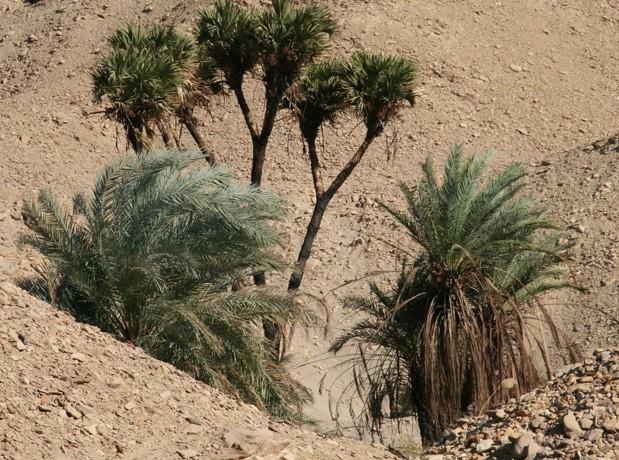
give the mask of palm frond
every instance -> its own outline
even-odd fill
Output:
[[[368,127],[381,127],[398,113],[402,103],[407,103],[413,106],[416,99],[415,85],[417,77],[417,65],[412,61],[405,58],[365,52],[357,52],[352,57],[343,74],[345,89],[348,94],[348,98]]]
[[[38,250],[46,259],[37,276],[24,284],[35,294],[72,313],[77,319],[94,324],[122,340],[129,341],[198,378],[270,411],[273,415],[291,420],[302,420],[301,407],[309,398],[308,392],[291,378],[284,366],[276,362],[270,344],[265,343],[257,325],[266,320],[284,324],[301,323],[314,326],[319,320],[292,296],[264,289],[232,290],[234,285],[255,273],[280,269],[284,265],[272,249],[280,243],[280,235],[271,224],[286,216],[284,202],[259,188],[234,184],[230,171],[217,167],[195,167],[199,154],[165,151],[126,156],[108,165],[97,177],[92,193],[74,197],[73,214],[61,206],[50,192],[41,192],[37,198],[25,202],[23,208],[24,219],[29,229],[20,240]]]
[[[540,307],[540,296],[547,292],[571,286],[566,280],[565,252],[567,248],[560,238],[559,228],[532,199],[520,197],[525,172],[520,165],[510,165],[484,181],[494,151],[464,159],[461,147],[455,146],[445,162],[442,181],[438,181],[429,158],[422,166],[423,175],[417,187],[401,186],[407,207],[404,211],[384,207],[407,231],[412,243],[421,248],[419,256],[410,263],[404,263],[399,277],[390,289],[382,290],[373,284],[371,298],[351,301],[346,305],[366,317],[333,343],[332,351],[337,352],[349,344],[374,347],[376,354],[366,353],[357,357],[357,377],[366,405],[366,414],[373,425],[380,424],[381,417],[417,414],[424,440],[432,441],[469,409],[479,410],[489,402],[498,403],[509,396],[500,386],[502,379],[511,378],[517,379],[519,391],[528,391],[541,380],[533,360],[534,353],[541,353],[545,359],[546,349],[531,350],[527,325],[523,319],[525,313]],[[385,399],[390,402],[387,413],[378,404]],[[394,388],[404,388],[398,395],[407,395],[403,401],[394,392]],[[549,318],[544,309],[541,317]]]

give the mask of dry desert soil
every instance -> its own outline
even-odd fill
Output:
[[[586,290],[582,293],[565,292],[546,299],[546,304],[566,338],[587,356],[593,349],[619,346],[619,30],[619,0],[328,0],[341,29],[332,53],[345,54],[361,49],[401,54],[419,62],[421,96],[373,147],[328,211],[302,288],[326,302],[332,313],[332,326],[326,338],[319,332],[298,333],[293,350],[296,354],[296,375],[315,391],[315,402],[307,412],[321,421],[322,430],[334,431],[328,400],[345,386],[344,379],[327,378],[328,391],[318,394],[318,381],[335,363],[325,354],[330,338],[353,320],[340,312],[341,297],[365,291],[366,275],[396,268],[396,246],[406,241],[375,203],[381,201],[398,205],[398,182],[415,183],[421,161],[430,153],[439,164],[454,143],[462,143],[468,153],[498,148],[497,166],[519,160],[530,171],[529,188],[568,229],[567,237],[574,240],[573,279]],[[209,2],[192,0],[44,0],[40,1],[0,0],[0,281],[0,360],[0,458],[22,459],[43,458],[226,458],[229,438],[240,437],[252,458],[391,458],[386,450],[345,439],[327,440],[306,431],[268,421],[267,417],[88,327],[80,325],[15,288],[12,281],[30,272],[37,257],[15,245],[16,234],[23,229],[19,209],[23,197],[45,186],[64,198],[88,188],[98,168],[127,149],[114,124],[103,119],[92,102],[89,72],[113,30],[124,21],[165,22],[190,32],[197,8]],[[292,261],[310,213],[312,192],[307,160],[293,122],[283,117],[276,126],[265,168],[265,186],[288,198],[291,215],[284,228],[289,238],[284,249]],[[201,128],[214,152],[245,181],[249,177],[250,143],[241,116],[231,98],[216,98]],[[323,161],[332,170],[345,161],[361,136],[361,129],[352,122],[345,127],[325,130]],[[262,103],[258,83],[248,82],[253,105]],[[284,278],[270,280],[284,288]]]

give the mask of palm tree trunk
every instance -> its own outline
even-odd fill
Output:
[[[277,113],[283,97],[283,93],[278,92],[270,98],[267,94],[267,100],[262,128],[260,134],[256,139],[252,137],[253,149],[251,177],[251,184],[261,187],[263,171],[268,143],[273,130]]]
[[[144,141],[142,130],[143,124],[139,119],[135,118],[131,118],[126,120],[124,124],[125,125],[126,135],[128,141],[135,153],[139,153],[141,151],[146,149],[147,147]]]
[[[204,138],[199,131],[197,118],[193,114],[191,108],[187,107],[180,108],[180,117],[182,122],[187,128],[187,129],[207,161],[211,164],[215,164],[216,160],[215,155],[209,151]]]
[[[299,253],[294,271],[289,281],[288,290],[293,291],[297,290],[301,285],[305,270],[306,265],[311,255],[314,242],[319,230],[325,212],[330,201],[329,197],[322,195],[316,202],[310,221],[307,228],[304,240]]]
[[[173,135],[171,132],[169,125],[165,121],[161,121],[157,123],[157,124],[165,146],[169,149],[173,149],[172,138],[173,140]]]
[[[320,178],[319,164],[315,150],[315,140],[308,140],[308,145],[312,164],[313,174],[314,181],[317,194],[315,206],[306,231],[305,237],[298,256],[295,269],[290,278],[288,288],[289,291],[295,291],[301,286],[307,262],[311,255],[314,242],[319,230],[325,212],[330,202],[337,192],[352,173],[363,157],[365,153],[375,138],[383,131],[379,128],[377,129],[368,129],[366,136],[363,142],[352,157],[336,177],[324,193],[318,192],[322,187],[319,182]]]

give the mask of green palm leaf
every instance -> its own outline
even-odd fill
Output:
[[[316,324],[317,318],[288,295],[262,289],[232,290],[233,286],[258,272],[278,270],[283,262],[273,253],[281,238],[271,224],[286,216],[282,201],[259,188],[234,184],[230,171],[217,167],[195,167],[199,156],[178,152],[140,152],[107,166],[98,176],[91,194],[75,196],[73,214],[60,206],[52,193],[42,191],[37,198],[23,203],[24,219],[30,230],[21,236],[21,242],[37,249],[47,259],[37,277],[27,283],[33,292],[74,314],[78,320],[93,324],[123,340],[142,347],[156,357],[166,361],[210,384],[231,392],[279,417],[302,421],[301,407],[309,398],[309,393],[291,378],[283,364],[276,364],[271,345],[266,343],[259,332],[261,321],[267,320],[281,324]]]
[[[408,410],[418,416],[423,437],[427,441],[436,440],[445,429],[470,409],[481,410],[489,403],[497,403],[511,396],[499,386],[503,379],[517,379],[520,391],[528,391],[541,380],[533,361],[532,338],[523,317],[540,306],[540,294],[570,286],[565,277],[566,248],[557,235],[558,227],[532,199],[520,197],[525,173],[520,165],[512,164],[484,180],[494,151],[464,159],[461,147],[455,146],[445,162],[442,182],[437,179],[430,159],[423,164],[421,180],[415,188],[402,186],[407,208],[402,211],[384,207],[406,230],[411,242],[421,250],[416,259],[403,265],[399,278],[389,289],[382,290],[373,284],[371,298],[353,299],[346,305],[365,317],[333,344],[332,351],[338,352],[349,343],[364,348],[371,344],[375,353],[359,356],[358,377],[365,380],[369,392],[363,396],[373,423],[378,424],[386,412],[374,409],[389,400],[390,416],[400,416]]]

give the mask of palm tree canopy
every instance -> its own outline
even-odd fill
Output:
[[[301,130],[303,135],[315,136],[320,126],[326,122],[334,122],[338,115],[349,106],[343,84],[342,76],[345,66],[342,60],[333,59],[311,65],[306,71],[303,76],[294,86],[287,96],[285,104],[293,110],[299,120]]]
[[[404,228],[416,248],[410,250],[418,253],[411,262],[405,261],[397,281],[387,290],[371,285],[371,297],[350,298],[346,306],[364,315],[364,319],[336,340],[330,349],[337,353],[347,344],[352,343],[362,347],[373,345],[375,350],[362,358],[369,388],[364,398],[373,422],[380,423],[384,399],[391,401],[392,413],[404,413],[408,407],[419,415],[422,432],[426,440],[434,440],[448,426],[464,414],[470,404],[477,411],[492,401],[497,403],[509,396],[499,385],[505,378],[516,378],[520,391],[527,391],[540,381],[532,356],[536,343],[544,357],[543,340],[537,335],[528,333],[524,315],[538,307],[549,318],[538,297],[545,292],[571,286],[565,279],[565,245],[557,235],[558,227],[531,198],[519,196],[524,185],[525,172],[520,165],[513,163],[484,181],[493,152],[463,159],[461,147],[455,146],[451,151],[445,165],[442,182],[436,177],[430,159],[422,165],[423,176],[416,188],[401,185],[407,206],[403,212],[384,206]]]
[[[330,12],[327,8],[313,4],[301,7],[295,7],[293,0],[271,0],[272,7],[263,11],[258,15],[257,30],[262,69],[267,87],[273,90],[285,90],[300,74],[304,66],[308,65],[325,52],[329,48],[331,36],[337,31],[337,25]]]
[[[177,152],[153,152],[124,158],[106,167],[98,176],[90,196],[75,195],[73,213],[63,208],[50,192],[41,192],[37,198],[24,203],[23,214],[30,231],[21,236],[21,242],[36,248],[47,261],[30,285],[31,289],[60,308],[68,310],[79,320],[94,324],[122,339],[142,347],[156,357],[169,362],[214,386],[236,394],[279,417],[294,419],[300,418],[300,407],[309,397],[308,392],[293,381],[282,366],[275,364],[271,349],[254,329],[265,319],[283,324],[295,322],[314,323],[315,317],[288,296],[261,289],[231,290],[233,285],[257,272],[268,271],[281,267],[281,261],[272,253],[281,238],[271,223],[285,217],[282,200],[258,188],[233,184],[231,172],[219,167],[196,167],[200,155]]]
[[[352,57],[343,73],[344,85],[350,101],[362,117],[368,127],[380,128],[396,114],[404,101],[414,106],[416,96],[415,85],[417,77],[417,65],[412,61],[405,58],[365,52],[357,52]]]
[[[119,27],[109,41],[111,51],[96,66],[92,72],[93,94],[96,103],[104,105],[106,98],[110,106],[107,111],[109,116],[124,124],[139,123],[138,129],[152,121],[165,119],[182,98],[190,82],[190,75],[194,58],[194,47],[191,41],[176,32],[173,28],[165,26],[154,26],[146,29],[134,24],[126,24]]]
[[[222,70],[231,86],[240,85],[244,75],[255,67],[258,61],[258,50],[255,13],[251,10],[241,7],[235,0],[217,0],[212,7],[200,9],[198,13],[198,23],[194,33],[198,42],[203,49],[204,55],[210,57],[218,68]]]

